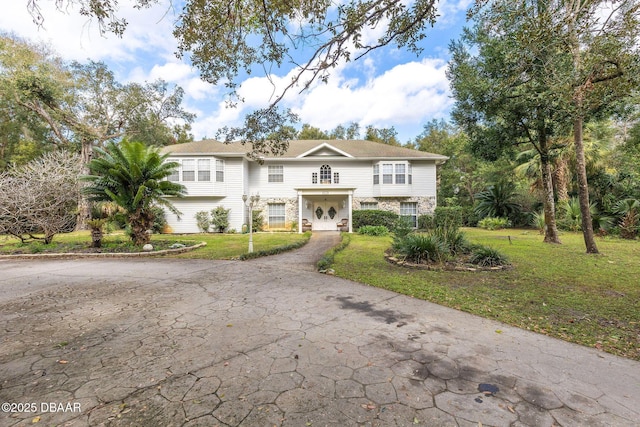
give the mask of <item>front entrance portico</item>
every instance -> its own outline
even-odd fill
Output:
[[[352,210],[353,188],[336,188],[330,189],[326,188],[320,190],[316,187],[312,189],[305,189],[301,188],[297,189],[298,193],[298,231],[302,232],[303,219],[307,223],[311,223],[311,229],[314,231],[334,231],[339,229],[338,223],[343,220],[347,220],[348,231],[352,233]]]

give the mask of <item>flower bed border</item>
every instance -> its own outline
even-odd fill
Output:
[[[472,265],[461,263],[427,264],[419,264],[397,258],[389,251],[385,251],[385,260],[390,263],[402,267],[421,270],[444,271],[478,272],[506,271],[513,268],[512,264],[507,265],[492,267],[470,266]]]

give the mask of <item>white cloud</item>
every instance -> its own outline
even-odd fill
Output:
[[[307,123],[325,130],[334,129],[337,125],[357,122],[363,128],[369,125],[380,128],[394,126],[399,130],[412,128],[421,129],[422,125],[433,118],[446,117],[452,104],[448,82],[445,75],[446,63],[439,59],[425,59],[419,62],[411,62],[395,66],[379,76],[371,78],[359,85],[356,79],[344,79],[344,73],[351,70],[345,66],[339,67],[332,75],[327,84],[315,82],[310,89],[299,94],[296,90],[290,90],[281,106],[289,107],[300,116],[302,123]],[[245,102],[232,109],[225,108],[222,102],[212,115],[202,119],[194,129],[197,135],[204,127],[208,136],[214,134],[210,129],[216,129],[225,125],[239,125],[243,116],[251,110],[267,106],[274,92],[273,84],[280,89],[289,80],[293,72],[284,77],[272,77],[272,83],[265,77],[253,77],[244,81],[238,93],[245,97]],[[417,135],[420,130],[412,130],[410,134],[400,135],[400,140],[406,140]]]
[[[26,3],[13,1],[3,3],[3,12],[0,16],[0,28],[31,40],[49,43],[63,58],[82,62],[89,58],[95,60],[136,61],[141,52],[167,57],[171,56],[177,45],[172,35],[173,22],[170,15],[165,16],[170,6],[169,0],[162,0],[160,4],[148,9],[138,10],[133,8],[129,2],[122,3],[117,14],[130,22],[125,34],[121,39],[111,33],[101,37],[96,20],[92,21],[80,15],[78,9],[71,5],[66,5],[62,11],[56,9],[55,2],[39,0],[38,4],[44,17],[43,28],[37,27],[27,9]]]
[[[383,74],[369,80],[362,86],[351,87],[347,85],[336,84],[331,81],[326,85],[317,85],[304,99],[303,106],[298,110],[302,120],[324,129],[330,129],[342,123],[357,122],[363,127],[370,125],[381,127],[411,123],[422,123],[450,108],[449,89],[448,82],[445,76],[446,64],[440,59],[426,59],[419,62],[411,62],[395,66]]]
[[[283,76],[252,77],[245,80],[238,92],[246,101],[233,109],[226,108],[224,101],[226,90],[222,84],[217,87],[202,81],[191,65],[175,58],[177,43],[172,34],[176,13],[170,7],[172,0],[161,0],[160,4],[148,9],[133,9],[130,2],[120,2],[119,14],[130,22],[122,39],[110,34],[105,37],[100,36],[96,22],[90,23],[73,8],[68,13],[56,11],[54,1],[38,0],[45,16],[44,29],[38,29],[28,12],[24,2],[6,2],[0,15],[0,28],[26,38],[48,42],[65,59],[85,62],[87,58],[106,62],[120,81],[145,82],[161,78],[167,82],[180,85],[185,91],[184,107],[199,115],[192,128],[196,137],[214,137],[218,127],[239,125],[244,115],[253,110],[268,105],[292,79],[294,70]],[[452,103],[445,74],[446,64],[441,60],[426,58],[403,63],[403,53],[389,47],[366,56],[358,61],[342,64],[332,70],[328,83],[314,82],[309,89],[300,93],[302,83],[288,91],[282,105],[291,108],[301,116],[301,121],[328,130],[340,124],[357,122],[362,126],[395,127],[415,135],[428,120],[447,116]],[[438,11],[443,15],[438,22],[448,24],[462,15],[472,0],[441,0]],[[377,29],[365,31],[364,37],[368,41],[374,41],[386,27],[381,24]],[[439,55],[431,45],[431,56]],[[308,74],[299,80],[306,81]]]

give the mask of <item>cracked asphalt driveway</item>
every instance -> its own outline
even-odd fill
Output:
[[[306,263],[296,269],[295,253],[247,262],[162,259],[135,259],[0,261],[0,382],[0,425],[125,426],[479,426],[632,426],[640,424],[640,364],[404,296],[310,271]]]

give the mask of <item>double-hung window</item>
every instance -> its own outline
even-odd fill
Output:
[[[377,163],[373,165],[373,185],[384,184],[394,184],[399,185],[412,184],[412,173],[411,164],[407,162],[399,162],[395,163]],[[382,180],[379,178],[382,173]]]
[[[395,165],[395,184],[405,184],[406,180],[405,177],[407,176],[405,175],[406,169],[406,164],[402,163],[398,163],[396,164]]]
[[[268,182],[271,183],[275,183],[284,182],[283,166],[281,165],[269,165],[268,168]]]
[[[220,159],[216,160],[216,182],[224,182],[224,174],[225,164],[224,160],[218,160]]]
[[[414,228],[418,227],[417,226],[417,202],[400,202],[400,216],[406,218],[410,220]]]
[[[385,184],[393,184],[393,164],[388,163],[384,163],[382,166],[383,179],[382,183]]]
[[[182,159],[182,181],[190,182],[191,181],[195,181],[196,163],[194,159]]]
[[[361,207],[360,205],[361,210],[377,210],[378,208],[378,203],[376,202],[361,202]]]
[[[174,182],[178,182],[180,179],[180,168],[179,161],[173,159],[169,159],[170,162],[174,162],[178,163],[178,166],[174,169],[173,169],[171,174],[167,177],[168,181]]]
[[[198,168],[198,181],[210,181],[211,179],[211,170],[210,163],[211,165],[210,159],[199,159],[197,160]]]
[[[269,213],[269,228],[285,228],[285,203],[274,203],[268,205]]]

